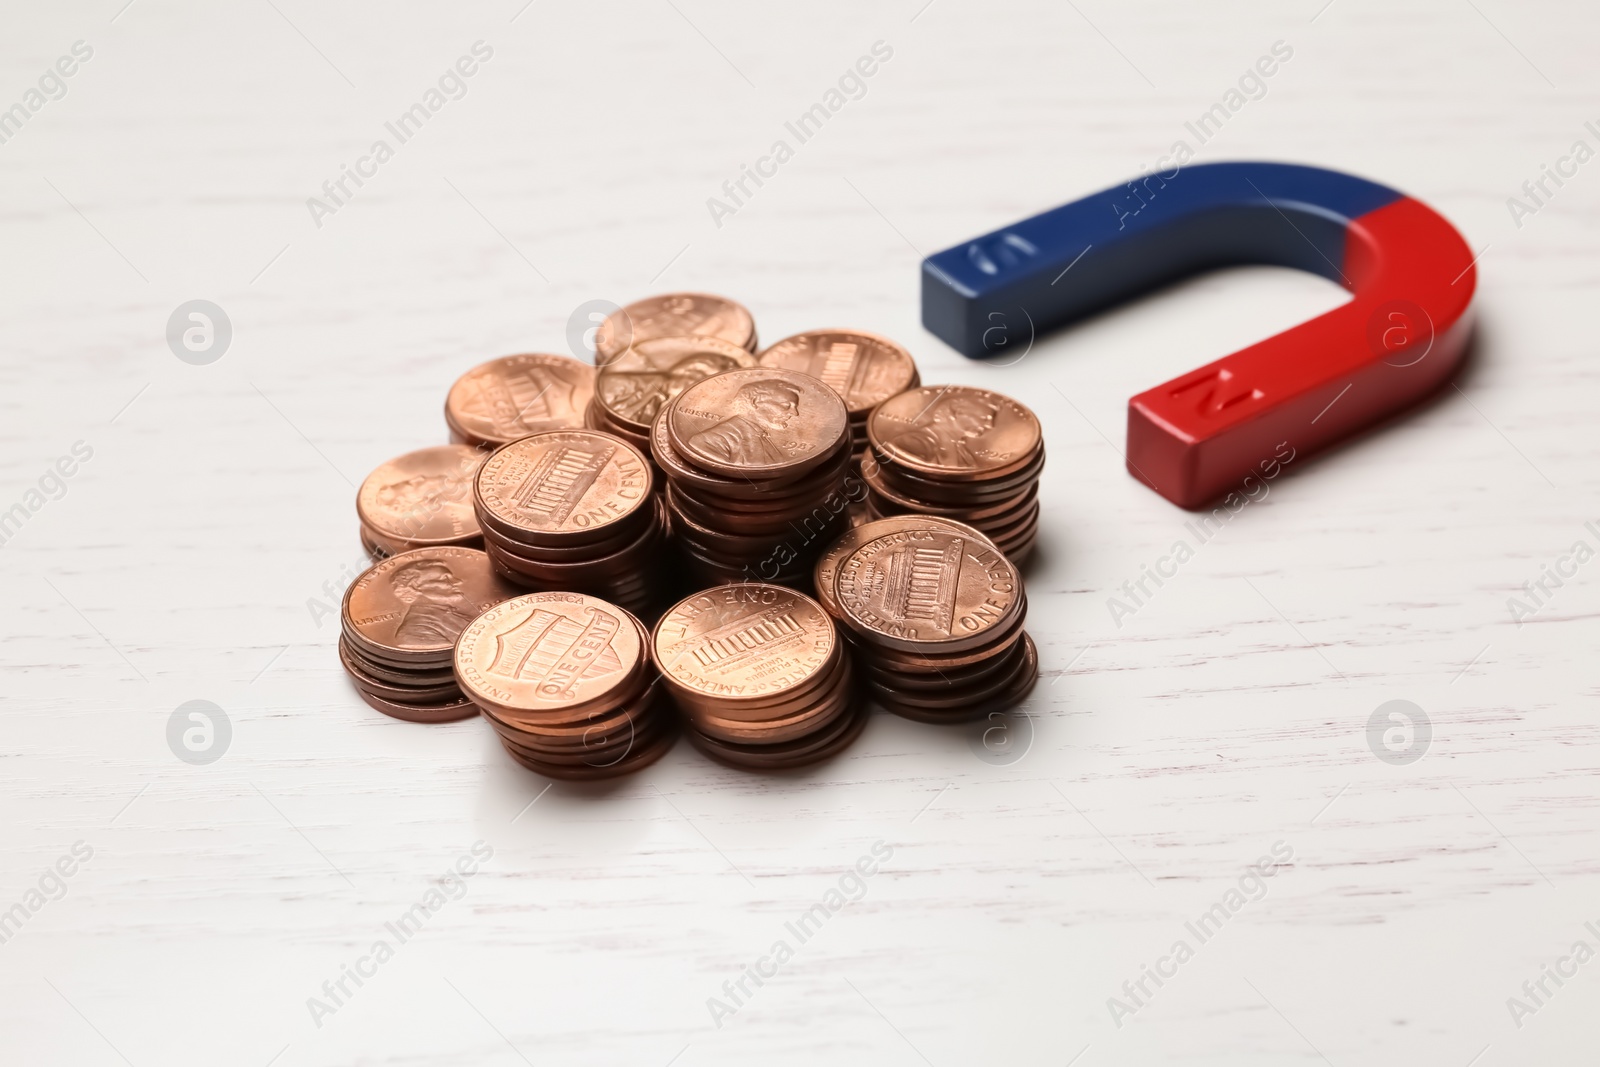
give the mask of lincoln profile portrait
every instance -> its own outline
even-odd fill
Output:
[[[783,463],[790,454],[772,441],[771,434],[786,427],[800,411],[800,392],[792,385],[776,379],[761,379],[742,385],[729,403],[734,415],[692,436],[688,443],[690,450],[702,456],[734,466],[765,466]]]
[[[949,469],[975,469],[979,464],[970,443],[993,428],[998,414],[998,407],[989,400],[967,393],[951,393],[939,398],[916,420],[914,427],[888,441],[891,447],[917,462]]]
[[[451,644],[476,615],[466,603],[462,582],[445,564],[435,561],[421,561],[397,567],[390,580],[394,594],[405,606],[395,632],[396,639],[405,645],[434,646]]]

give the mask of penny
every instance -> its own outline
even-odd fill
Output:
[[[833,390],[809,375],[773,368],[729,371],[700,381],[682,392],[667,410],[667,427],[674,447],[685,460],[708,471],[730,477],[761,478],[810,470],[828,458],[848,437],[848,420],[844,402]]]
[[[362,673],[380,681],[403,686],[436,686],[453,685],[455,681],[452,669],[447,666],[443,669],[433,668],[418,668],[413,665],[393,664],[364,652],[352,645],[342,634],[337,643],[342,662],[347,657],[359,668]]]
[[[800,513],[816,503],[820,497],[839,496],[850,502],[864,498],[865,483],[851,483],[844,463],[830,463],[826,469],[819,468],[815,477],[808,476],[801,484],[777,488],[763,494],[745,497],[728,496],[673,477],[666,479],[672,496],[680,500],[687,500],[707,510],[735,518],[748,518],[753,520]]]
[[[829,329],[808,331],[783,339],[761,352],[760,365],[804,372],[822,381],[842,396],[853,420],[864,416],[880,403],[918,384],[918,371],[909,351],[887,338],[860,330]]]
[[[374,536],[363,524],[360,530],[360,539],[363,548],[373,562],[378,562],[390,555],[395,554],[388,545],[379,543],[379,539]],[[468,547],[479,547],[481,546],[468,544]]]
[[[433,664],[447,663],[458,633],[482,611],[514,594],[494,576],[485,553],[476,549],[444,546],[413,550],[389,557],[360,574],[347,589],[340,608],[343,632],[356,648],[391,662]]]
[[[606,366],[628,348],[656,338],[690,336],[716,338],[752,352],[756,345],[755,324],[749,311],[734,301],[710,294],[686,292],[658,295],[634,302],[607,317],[595,333],[595,365]]]
[[[360,537],[362,546],[374,563],[388,556],[428,545],[405,541],[397,541],[383,537],[362,524],[360,528]],[[447,542],[462,547],[482,548],[482,537],[480,536],[464,538]]]
[[[730,704],[767,698],[802,684],[817,673],[833,657],[836,641],[834,626],[821,607],[809,597],[781,586],[752,583],[716,587],[693,595],[668,610],[654,628],[652,644],[655,661],[670,683],[691,693],[709,695]]]
[[[521,354],[491,360],[467,371],[451,386],[444,409],[448,426],[469,445],[495,447],[535,432],[582,427],[594,386],[594,367],[565,356],[544,354]]]
[[[479,708],[465,698],[437,704],[409,704],[390,701],[358,688],[358,693],[369,706],[394,718],[421,723],[441,723],[458,721],[476,716]]]
[[[1014,550],[1020,546],[1031,543],[1037,531],[1040,512],[1039,504],[1035,501],[1026,505],[1018,512],[994,519],[966,516],[968,523],[980,532],[1016,563],[1022,562]],[[880,518],[894,515],[923,514],[891,503],[874,492],[869,494],[868,503],[874,518]]]
[[[792,687],[756,700],[730,700],[719,697],[708,697],[680,687],[677,702],[681,710],[694,722],[704,721],[752,724],[763,723],[771,726],[790,719],[829,700],[851,674],[850,659],[841,641],[835,653],[821,669]]]
[[[953,529],[929,523],[927,527],[886,533],[867,541],[840,562],[835,579],[836,595],[845,623],[877,644],[909,651],[957,651],[987,644],[1023,604],[1021,579],[1012,563],[986,542],[979,542]]]
[[[542,573],[529,573],[515,558],[491,552],[491,565],[497,575],[520,592],[532,591],[563,591],[560,587],[572,579],[551,579]],[[603,576],[595,576],[583,583],[588,587],[584,592],[618,602],[631,598],[652,599],[656,583],[648,577],[619,577],[614,579]],[[622,604],[631,611],[637,610],[632,604]]]
[[[1005,517],[1004,521],[990,520],[980,520],[988,536],[997,543],[1014,539],[1036,528],[1040,512],[1039,504],[1035,500],[1019,515]]]
[[[638,341],[605,364],[596,376],[594,405],[609,423],[635,435],[646,436],[662,406],[696,382],[728,370],[756,367],[756,357],[739,345],[715,337],[671,336]]]
[[[491,705],[479,705],[502,735],[526,747],[540,751],[568,753],[596,749],[650,736],[670,719],[663,706],[664,694],[657,676],[625,705],[604,711],[596,711],[588,718],[568,723],[553,724],[528,718],[513,719]]]
[[[613,535],[593,542],[569,545],[546,545],[532,546],[511,538],[490,527],[485,534],[486,545],[492,547],[491,556],[509,555],[537,562],[583,562],[616,552],[640,539],[650,526],[631,523],[625,525]]]
[[[480,536],[472,504],[472,478],[484,459],[482,452],[464,445],[444,445],[410,452],[382,464],[365,479],[357,493],[357,510],[360,521],[373,542],[386,549],[395,544],[413,548],[437,544],[462,544]]]
[[[543,766],[603,769],[621,764],[637,749],[643,749],[660,740],[670,730],[666,725],[655,726],[647,733],[619,737],[600,744],[553,748],[524,742],[501,734],[502,744],[529,762]]]
[[[673,538],[683,550],[690,572],[702,585],[757,580],[802,585],[814,555],[849,524],[849,434],[839,433],[823,458],[805,460],[777,473],[722,473],[699,467],[681,453],[672,428],[680,408],[695,391],[734,375],[789,375],[821,393],[833,392],[816,380],[792,371],[735,371],[700,383],[664,406],[652,428],[652,451],[666,477]],[[842,401],[832,394],[835,415],[842,411]]]
[[[895,516],[867,522],[853,527],[830,545],[818,558],[813,569],[814,587],[817,598],[827,611],[836,618],[842,618],[835,595],[834,582],[840,563],[864,543],[882,535],[920,528],[930,522],[940,523],[978,541],[988,541],[985,536],[970,527],[958,522],[921,516]]]
[[[465,694],[496,705],[534,713],[550,713],[559,722],[561,714],[586,709],[616,692],[619,685],[637,672],[645,654],[638,626],[627,613],[599,599],[582,594],[549,592],[521,595],[489,608],[463,629],[454,652],[455,671]]]
[[[987,702],[1014,688],[1019,674],[1036,668],[1036,658],[1029,659],[1030,642],[1026,638],[1005,655],[999,658],[993,671],[977,679],[949,681],[939,689],[910,689],[900,686],[895,680],[876,675],[867,677],[868,685],[876,691],[888,690],[897,704],[934,710],[948,710]]]
[[[667,500],[679,521],[679,535],[712,531],[736,538],[753,539],[770,551],[776,539],[803,544],[819,537],[824,545],[849,525],[848,500],[839,493],[834,493],[820,503],[802,505],[807,510],[782,512],[766,516],[750,513],[728,513],[700,504],[687,494],[669,493]]]
[[[609,730],[602,734],[596,731],[579,731],[562,740],[537,732],[522,732],[496,725],[503,742],[515,745],[528,755],[557,762],[610,763],[624,757],[633,746],[649,741],[669,728],[667,717],[652,713],[637,720],[623,720],[621,729]]]
[[[577,580],[608,575],[619,570],[629,563],[643,563],[638,554],[655,545],[665,535],[659,523],[651,523],[641,528],[633,539],[614,549],[608,544],[601,549],[605,554],[582,559],[543,556],[543,549],[516,551],[496,543],[490,552],[498,562],[527,575],[551,581]],[[655,511],[658,507],[653,501],[650,508]]]
[[[817,466],[794,477],[768,479],[745,474],[725,475],[703,470],[689,463],[673,442],[669,422],[672,410],[677,406],[675,400],[664,407],[651,429],[650,442],[652,455],[671,481],[694,486],[696,490],[717,493],[733,499],[760,500],[785,499],[797,493],[811,491],[813,478],[826,481],[840,476],[848,461],[848,437],[842,437],[831,454],[823,457]]]
[[[636,432],[608,416],[602,407],[592,401],[585,416],[585,426],[590,429],[598,430],[621,438],[647,456],[650,454],[650,445],[648,436]]]
[[[357,688],[385,699],[401,703],[441,703],[460,698],[462,694],[453,676],[442,682],[424,683],[418,681],[374,671],[352,654],[347,643],[340,639],[339,646],[341,663]]]
[[[695,733],[701,736],[730,743],[771,745],[816,735],[824,731],[847,711],[853,692],[852,686],[837,687],[822,703],[806,708],[804,712],[771,722],[744,724],[701,716],[691,719]]]
[[[916,472],[948,479],[973,480],[1000,476],[1029,460],[1042,442],[1041,426],[1030,409],[999,393],[968,386],[921,386],[894,397],[877,407],[867,423],[871,446],[888,461]]]
[[[915,495],[879,471],[862,469],[863,483],[890,507],[906,511],[950,517],[961,517],[966,520],[1003,518],[1008,514],[1019,513],[1037,499],[1038,475],[1001,495],[970,494],[954,503],[944,503],[937,498],[944,494],[928,493]]]
[[[700,709],[686,714],[689,720],[700,733],[739,743],[773,743],[811,734],[826,727],[844,708],[854,687],[854,677],[847,658],[841,658],[840,666],[825,686],[810,694],[804,702],[791,702],[781,710],[772,711],[769,718],[753,720],[722,717]]]
[[[642,745],[635,745],[623,759],[605,766],[556,764],[527,755],[513,743],[502,738],[502,744],[514,760],[526,768],[547,777],[563,780],[580,781],[599,781],[636,772],[655,762],[670,751],[677,739],[677,731],[669,728],[661,732],[657,737]]]
[[[476,702],[512,757],[524,766],[555,777],[596,778],[634,771],[662,755],[675,735],[675,720],[665,705],[662,685],[647,652],[649,635],[637,618],[613,603],[570,591],[522,595],[488,610],[464,630],[454,655],[455,673],[464,691]]]
[[[952,505],[991,503],[1014,496],[1037,482],[1045,464],[1045,451],[1041,445],[1019,466],[998,475],[976,479],[959,479],[948,476],[929,475],[909,470],[872,448],[862,459],[862,472],[896,492],[916,499]]]
[[[645,702],[638,711],[609,712],[567,724],[536,724],[511,719],[489,705],[479,705],[486,717],[492,720],[501,734],[530,748],[553,752],[570,752],[575,749],[586,750],[615,745],[638,735],[655,725],[654,709]]]
[[[1026,595],[1022,592],[1015,607],[1002,623],[986,633],[984,640],[959,649],[937,649],[922,645],[907,649],[876,641],[876,635],[852,628],[848,619],[843,625],[858,644],[865,643],[872,648],[874,661],[897,670],[916,672],[927,671],[947,671],[952,668],[969,667],[985,660],[1005,644],[1019,639],[1025,623],[1028,607]]]
[[[481,520],[524,542],[550,544],[590,540],[606,535],[648,503],[653,479],[648,461],[639,451],[619,439],[597,431],[584,429],[537,433],[502,446],[485,460],[475,479],[474,492]]]
[[[991,697],[958,707],[945,709],[934,709],[903,703],[895,693],[887,693],[869,684],[868,690],[876,702],[898,716],[928,723],[945,724],[979,720],[992,713],[1011,709],[1027,697],[1037,683],[1037,651],[1029,637],[1024,644],[1025,651],[1022,666],[1013,677],[1010,685],[1006,690]]]
[[[785,523],[775,531],[757,531],[748,534],[710,528],[695,521],[679,505],[680,501],[669,498],[675,507],[674,530],[680,540],[742,556],[747,555],[760,556],[768,554],[778,543],[790,542],[802,544],[816,538],[825,544],[848,526],[848,517],[844,507],[830,508],[821,505],[803,517],[804,523],[793,520]]]
[[[833,728],[820,737],[802,739],[774,745],[735,745],[690,731],[690,741],[705,755],[734,769],[770,771],[788,769],[820,763],[840,753],[857,739],[865,727],[870,716],[868,707],[861,700],[853,700],[844,714],[835,719]]]
[[[1015,658],[1022,643],[1019,641],[1011,644],[998,655],[960,672],[915,673],[903,672],[874,664],[865,664],[860,675],[865,683],[908,695],[948,693],[952,691],[1009,676],[1015,667]]]

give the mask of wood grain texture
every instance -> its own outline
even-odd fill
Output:
[[[94,854],[0,946],[0,1027],[9,1060],[34,1064],[916,1064],[1590,1064],[1600,963],[1585,963],[1517,1026],[1506,1001],[1600,925],[1594,656],[1600,563],[1586,563],[1520,627],[1506,603],[1600,520],[1593,295],[1600,278],[1600,162],[1588,163],[1518,227],[1505,202],[1600,121],[1593,5],[1295,0],[735,4],[728,0],[340,5],[99,0],[15,11],[0,42],[0,108],[18,100],[79,39],[94,53],[0,151],[6,313],[0,317],[0,511],[18,501],[79,440],[94,453],[3,547],[0,915],[80,840]],[[906,342],[928,380],[979,383],[1027,401],[1047,428],[1043,546],[1027,577],[1045,678],[1030,704],[1032,748],[1008,766],[977,758],[975,734],[878,717],[846,757],[808,773],[753,777],[715,767],[683,745],[646,773],[603,790],[548,784],[509,763],[481,721],[429,728],[381,719],[347,688],[334,653],[337,624],[310,609],[359,567],[353,486],[386,457],[445,439],[442,396],[459,372],[493,354],[567,348],[568,315],[592,298],[623,302],[670,287],[726,292],[748,304],[766,340],[822,325],[856,325]],[[1150,166],[1278,40],[1294,55],[1198,155],[1326,164],[1397,186],[1449,215],[1481,255],[1479,343],[1467,372],[1432,404],[1280,477],[1119,627],[1105,602],[1186,534],[1191,518],[1128,478],[1119,456],[1129,395],[1339,303],[1328,282],[1269,269],[1211,275],[1039,342],[1014,366],[969,364],[919,328],[918,257]],[[705,206],[879,40],[894,52],[853,99],[719,227]],[[480,39],[493,57],[320,228],[305,206]],[[307,1008],[480,840],[494,856],[320,1026]],[[200,297],[227,310],[234,341],[212,366],[181,364],[163,335],[174,307]],[[223,706],[234,738],[218,763],[191,767],[167,749],[167,719],[191,698]],[[1391,698],[1415,701],[1433,722],[1425,758],[1393,767],[1368,749],[1367,717]],[[1293,857],[1203,945],[1187,929],[1280,841]],[[787,929],[881,840],[893,856],[803,945]],[[719,1028],[706,1004],[783,938],[795,953]],[[1107,1004],[1183,938],[1196,950],[1120,1027]]]

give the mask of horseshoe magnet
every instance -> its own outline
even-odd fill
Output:
[[[1236,486],[1286,442],[1300,454],[1313,453],[1422,398],[1450,377],[1464,355],[1476,278],[1473,254],[1457,230],[1436,211],[1396,190],[1340,172],[1305,166],[1253,162],[1192,165],[1113,187],[932,255],[922,263],[922,316],[925,327],[970,358],[999,355],[1029,331],[1044,332],[1191,274],[1230,266],[1262,263],[1299,268],[1333,279],[1354,294],[1347,304],[1130,398],[1126,457],[1129,472],[1175,504],[1195,509]]]

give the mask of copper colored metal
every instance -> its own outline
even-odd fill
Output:
[[[713,337],[753,352],[757,342],[754,320],[746,307],[726,298],[704,293],[685,292],[658,295],[632,303],[609,316],[595,333],[595,365],[604,367],[631,346],[656,338],[679,336]]]
[[[868,488],[868,504],[875,515],[933,514],[966,522],[981,532],[1015,562],[1024,560],[1035,545],[1039,512],[1038,483],[1045,459],[1041,429],[1036,417],[1023,405],[992,391],[963,386],[922,387],[901,394],[879,406],[867,421],[870,447],[861,460],[861,475]]]
[[[869,711],[865,703],[853,697],[844,713],[833,720],[831,726],[820,734],[769,745],[735,744],[693,731],[688,732],[691,742],[708,757],[736,769],[768,772],[818,764],[834,757],[854,743],[865,727],[869,718]]]
[[[870,681],[867,688],[874,699],[888,710],[903,717],[930,723],[955,723],[982,719],[992,713],[1008,710],[1026,698],[1036,684],[1038,675],[1037,651],[1030,638],[1024,637],[1022,658],[1007,687],[999,693],[946,707],[936,708],[908,702],[901,691]]]
[[[594,368],[568,356],[544,354],[523,354],[499,358],[476,366],[460,377],[449,390],[445,406],[446,421],[457,441],[477,447],[492,448],[536,432],[582,427],[594,391]]]
[[[748,583],[721,586],[693,595],[667,611],[652,632],[652,650],[667,689],[683,714],[694,743],[734,766],[798,765],[828,757],[860,732],[848,714],[856,693],[848,653],[830,617],[814,600],[793,590],[772,584]]]
[[[435,545],[469,545],[481,534],[472,507],[472,479],[485,456],[479,450],[463,445],[443,445],[410,452],[382,464],[365,479],[357,493],[357,512],[365,535],[389,554]]]
[[[653,630],[653,654],[670,687],[732,707],[744,703],[766,703],[814,677],[832,660],[838,636],[829,617],[812,598],[780,586],[753,583],[711,588],[682,601],[667,611]]]
[[[603,366],[597,374],[593,407],[601,420],[636,437],[645,437],[663,405],[697,382],[726,371],[756,366],[756,358],[742,346],[714,337],[672,336],[637,341]]]
[[[341,640],[339,646],[341,663],[356,688],[366,693],[399,703],[418,704],[434,704],[451,702],[462,696],[453,676],[433,683],[425,683],[415,678],[407,678],[403,674],[386,672],[380,666],[376,669],[351,652],[347,643]]]
[[[852,423],[864,423],[867,414],[879,404],[919,383],[919,374],[914,360],[906,349],[886,337],[858,330],[825,329],[802,332],[777,342],[761,353],[760,365],[803,372],[817,378],[835,390],[845,401]]]
[[[1040,422],[1027,407],[1000,394],[967,385],[924,386],[902,393],[878,407],[867,424],[872,445],[885,459],[908,470],[942,480],[981,480],[1001,477],[1029,462],[1042,444]]]
[[[517,762],[553,777],[602,778],[640,768],[664,752],[674,730],[647,647],[648,635],[636,617],[617,605],[592,596],[566,592],[540,592],[516,597],[485,612],[464,630],[454,653],[455,672],[464,692],[479,705]]]
[[[988,541],[982,533],[964,524],[950,520],[910,515],[900,515],[867,521],[854,526],[830,545],[818,558],[813,569],[813,586],[816,597],[834,619],[843,620],[842,612],[838,607],[834,585],[839,566],[845,558],[866,542],[882,535],[923,528],[930,523],[940,523],[980,542]]]
[[[835,580],[836,595],[846,624],[875,644],[917,653],[959,651],[984,645],[1023,607],[1022,581],[1014,566],[989,544],[940,524],[928,523],[920,527],[892,532],[870,539],[841,561]]]
[[[688,463],[729,478],[765,479],[796,475],[822,464],[848,436],[848,419],[843,400],[830,388],[809,375],[780,369],[758,368],[731,371],[708,378],[684,390],[667,411],[667,427],[675,449]]]
[[[413,704],[390,701],[358,688],[359,695],[369,706],[394,718],[421,723],[442,723],[458,721],[476,716],[479,708],[464,698],[437,704]]]
[[[380,561],[353,581],[342,600],[341,617],[344,636],[356,650],[389,662],[427,667],[448,664],[457,634],[480,612],[514,594],[492,574],[486,553],[475,549],[446,546],[409,551]]]
[[[511,539],[532,545],[561,545],[599,540],[613,533],[650,502],[653,477],[647,458],[625,441],[598,431],[583,429],[534,434],[499,448],[484,461],[473,486],[481,524]]]
[[[628,613],[594,597],[572,593],[549,592],[520,595],[491,608],[467,625],[455,647],[454,665],[465,693],[482,702],[534,714],[569,715],[607,702],[638,670],[646,655],[638,627]]]

